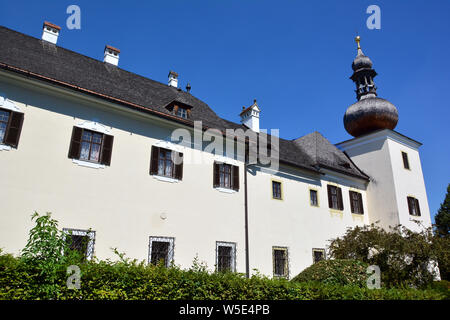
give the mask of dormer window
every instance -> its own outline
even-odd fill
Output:
[[[178,107],[178,109],[176,115],[183,118],[187,119],[188,115],[188,113],[186,109],[181,107]]]
[[[192,107],[191,106],[177,100],[173,100],[173,101],[169,103],[166,107],[167,110],[174,115],[181,118],[185,119],[189,119],[191,116],[191,111]]]

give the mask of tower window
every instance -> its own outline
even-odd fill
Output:
[[[402,157],[405,170],[406,169],[410,170],[409,160],[408,158],[408,154],[406,152],[402,152]]]
[[[409,214],[413,216],[421,216],[419,202],[416,198],[408,196],[407,199],[408,204]]]
[[[273,199],[275,199],[282,200],[282,195],[281,182],[276,181],[272,181],[272,195]]]
[[[314,190],[310,189],[310,205],[313,206],[317,206],[315,207],[319,206],[318,201],[318,194],[317,190]]]

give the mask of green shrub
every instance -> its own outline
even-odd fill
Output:
[[[381,271],[381,280],[382,286],[393,287],[406,286],[425,287],[431,283],[436,275],[435,269],[429,268],[430,264],[437,261],[448,261],[449,257],[448,249],[450,245],[450,238],[439,238],[434,235],[431,228],[427,228],[420,232],[414,232],[400,225],[393,227],[387,231],[373,224],[372,225],[358,226],[351,228],[341,237],[331,240],[329,248],[330,257],[336,259],[354,259],[365,262],[371,265],[377,265]]]
[[[294,282],[315,282],[315,281],[326,284],[347,285],[354,285],[365,288],[367,279],[369,275],[366,272],[368,264],[357,260],[322,260],[312,265],[304,270],[294,278],[291,280]]]
[[[420,290],[409,288],[372,290],[354,285],[346,285],[312,282],[298,282],[281,279],[270,279],[260,276],[254,276],[247,280],[243,274],[229,273],[209,273],[203,268],[194,265],[190,270],[182,270],[176,266],[169,268],[159,266],[147,265],[143,262],[131,261],[118,261],[114,262],[108,261],[90,261],[79,265],[81,270],[81,286],[79,290],[68,289],[66,283],[68,276],[63,266],[57,269],[55,284],[56,299],[65,300],[69,299],[98,300],[237,300],[266,300],[357,299],[361,300],[386,299],[445,299],[446,295],[442,289],[431,288]],[[40,287],[45,279],[40,276],[41,270],[35,265],[25,264],[22,259],[13,257],[9,255],[0,255],[0,299],[50,299],[42,291]]]

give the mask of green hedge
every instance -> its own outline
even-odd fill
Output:
[[[326,299],[446,299],[445,291],[432,289],[421,290],[411,289],[386,289],[372,290],[355,286],[345,286],[334,284],[306,283],[289,281],[281,279],[269,279],[258,275],[247,280],[242,274],[224,273],[208,273],[205,268],[196,264],[189,270],[182,270],[177,267],[167,268],[126,261],[113,262],[109,261],[97,261],[80,264],[81,274],[81,288],[77,290],[69,290],[66,285],[66,266],[59,266],[56,271],[57,277],[56,283],[48,283],[48,279],[36,265],[24,262],[25,260],[7,255],[0,255],[0,299],[121,299],[141,299],[155,300],[162,299],[166,300],[177,299],[206,299],[210,300],[221,299],[238,300],[242,299],[293,300]],[[52,287],[54,292],[43,291],[42,287]]]
[[[368,264],[357,260],[337,260],[322,260],[312,265],[304,270],[291,281],[297,282],[305,282],[316,281],[324,284],[353,285],[361,287],[365,287],[368,276],[366,272]]]

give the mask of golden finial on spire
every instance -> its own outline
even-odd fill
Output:
[[[361,49],[360,44],[360,37],[358,34],[355,39],[355,41],[357,44],[357,48],[358,50]]]

